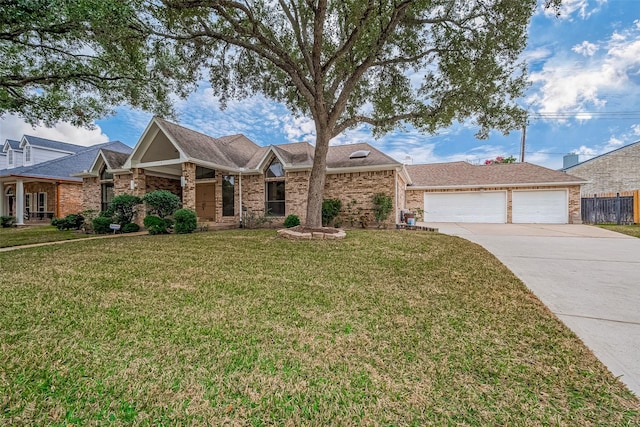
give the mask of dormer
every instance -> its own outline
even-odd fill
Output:
[[[6,165],[2,165],[8,169],[12,169],[18,167],[23,166],[23,151],[19,147],[20,143],[17,141],[7,139],[2,147],[2,151],[5,155],[6,159]]]

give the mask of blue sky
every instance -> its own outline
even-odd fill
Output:
[[[530,113],[530,121],[527,131],[525,161],[556,169],[562,167],[562,155],[577,151],[581,161],[633,142],[640,140],[640,0],[564,0],[560,18],[540,10],[531,21],[529,42],[524,56],[529,66],[530,89],[520,102]],[[225,111],[221,111],[217,101],[204,83],[189,99],[177,101],[180,124],[213,136],[242,133],[261,145],[301,141],[314,142],[314,125],[309,118],[292,116],[284,106],[272,102],[259,95],[252,98],[230,103]],[[487,141],[474,139],[475,129],[465,124],[457,124],[434,135],[426,135],[410,130],[392,132],[376,141],[365,126],[334,138],[333,144],[368,142],[400,161],[409,156],[414,163],[430,163],[462,160],[479,163],[499,155],[519,158],[521,131],[512,132],[508,137],[494,132]],[[134,146],[152,116],[143,112],[120,108],[114,115],[98,122],[93,130],[75,128],[66,123],[60,123],[53,128],[31,127],[16,117],[6,116],[0,120],[0,140],[20,138],[23,133],[86,145],[114,140]]]

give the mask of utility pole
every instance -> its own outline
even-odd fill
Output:
[[[525,154],[526,136],[526,132],[527,124],[526,121],[523,125],[522,132],[521,145],[520,162],[524,164],[525,158]]]

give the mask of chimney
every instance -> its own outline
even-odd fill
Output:
[[[563,156],[563,169],[565,169],[573,166],[579,163],[579,155],[574,153],[570,153]]]

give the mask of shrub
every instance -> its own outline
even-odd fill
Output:
[[[340,211],[342,204],[339,199],[324,199],[322,205],[322,225],[327,226],[336,218]]]
[[[383,193],[378,193],[373,196],[373,202],[374,218],[379,227],[389,216],[392,210],[393,205],[391,197]]]
[[[94,232],[98,234],[105,234],[111,232],[110,225],[112,221],[111,217],[101,215],[93,219],[92,224]]]
[[[115,222],[119,224],[123,227],[132,222],[133,218],[137,213],[136,207],[142,203],[142,199],[140,197],[127,194],[121,194],[113,198],[110,204],[110,211],[113,212]]]
[[[291,228],[300,225],[300,220],[298,216],[293,214],[289,214],[285,219],[284,222],[284,226],[287,228]]]
[[[167,190],[156,190],[146,194],[143,198],[143,200],[147,205],[147,212],[149,215],[153,215],[164,218],[173,214],[176,210],[180,208],[181,204],[180,198],[176,195]]]
[[[140,230],[140,226],[138,224],[134,223],[127,223],[122,226],[121,231],[124,233],[128,233],[137,232]]]
[[[70,214],[63,218],[52,218],[51,225],[55,226],[59,230],[80,229],[85,221],[84,217],[80,214]]]
[[[174,228],[177,233],[182,234],[192,233],[196,229],[197,225],[197,217],[195,211],[186,208],[184,209],[179,209],[173,214],[173,218],[175,221],[175,226]]]
[[[169,232],[168,228],[169,229],[174,222],[167,218],[161,218],[157,216],[153,215],[148,215],[144,218],[143,223],[145,227],[151,235],[163,234],[167,234]]]
[[[0,216],[0,226],[3,228],[7,228],[14,227],[16,219],[12,216]],[[0,197],[4,197],[1,194]]]

